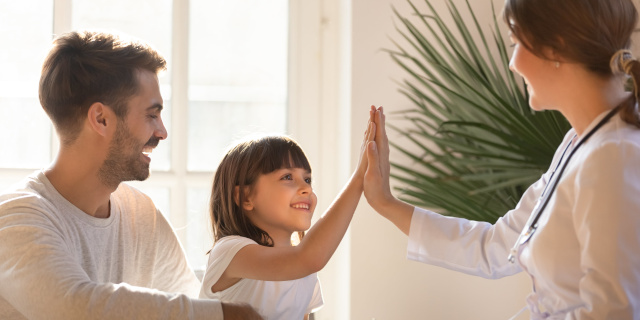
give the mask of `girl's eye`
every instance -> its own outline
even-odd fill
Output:
[[[283,180],[293,180],[292,176],[291,174],[287,174],[285,175],[280,179]]]
[[[311,184],[312,180],[311,178],[306,178],[305,181],[306,183]]]

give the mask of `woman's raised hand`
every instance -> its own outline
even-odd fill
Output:
[[[393,199],[390,189],[389,178],[390,174],[389,153],[389,145],[385,125],[385,117],[383,107],[377,109],[372,105],[370,113],[372,113],[372,120],[376,128],[374,143],[370,143],[367,149],[368,167],[365,176],[364,189],[364,193],[367,200],[372,207],[379,212],[381,208],[387,202]]]
[[[385,126],[385,116],[382,106],[375,111],[373,121],[375,125],[375,135],[374,142],[368,144],[367,151],[367,157],[368,165],[364,180],[364,194],[371,207],[384,217],[388,219],[392,222],[403,232],[408,235],[414,207],[397,199],[392,194],[390,188],[390,180],[389,144]],[[376,109],[372,106],[372,110]]]

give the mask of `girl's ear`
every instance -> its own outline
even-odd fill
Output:
[[[239,186],[235,186],[234,189],[233,195],[234,203],[237,205],[239,205]]]
[[[235,204],[242,207],[244,210],[249,211],[253,210],[254,207],[249,196],[248,187],[246,187],[242,190],[244,191],[243,198],[243,202],[241,206],[240,204],[239,196],[240,194],[240,190],[239,186],[235,186],[234,191],[234,200]]]
[[[244,201],[242,206],[245,211],[251,211],[255,208],[254,207],[252,203],[248,198],[246,201]]]

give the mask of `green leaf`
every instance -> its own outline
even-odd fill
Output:
[[[408,0],[411,9],[406,13],[392,9],[400,23],[395,27],[402,42],[393,41],[394,49],[385,49],[391,59],[407,74],[404,79],[396,81],[401,94],[407,98],[409,106],[396,114],[411,125],[395,126],[391,117],[388,126],[407,140],[410,146],[391,143],[391,147],[406,156],[412,163],[406,166],[392,161],[392,178],[399,182],[399,198],[418,206],[436,210],[442,214],[476,220],[494,222],[517,203],[525,190],[546,171],[557,147],[569,128],[568,122],[557,112],[535,112],[528,105],[528,95],[523,82],[515,77],[509,70],[509,57],[492,1],[488,0],[493,10],[492,20],[485,28],[480,24],[468,0],[465,7],[458,8],[452,0],[447,0],[447,12],[437,12],[429,0],[424,0],[420,5]],[[464,19],[462,9],[466,10],[471,19]],[[443,19],[446,13],[452,19]]]

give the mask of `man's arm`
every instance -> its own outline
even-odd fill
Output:
[[[225,302],[221,304],[224,316],[224,320],[261,320],[263,319],[250,305],[246,304],[237,304]]]
[[[156,290],[124,284],[102,283],[90,279],[78,261],[83,258],[73,254],[63,239],[59,227],[42,216],[47,214],[20,201],[0,201],[0,284],[0,294],[10,305],[27,318],[70,319],[95,319],[152,318],[172,317],[187,319],[222,319],[222,307],[219,301],[192,299],[183,294],[167,293]]]

